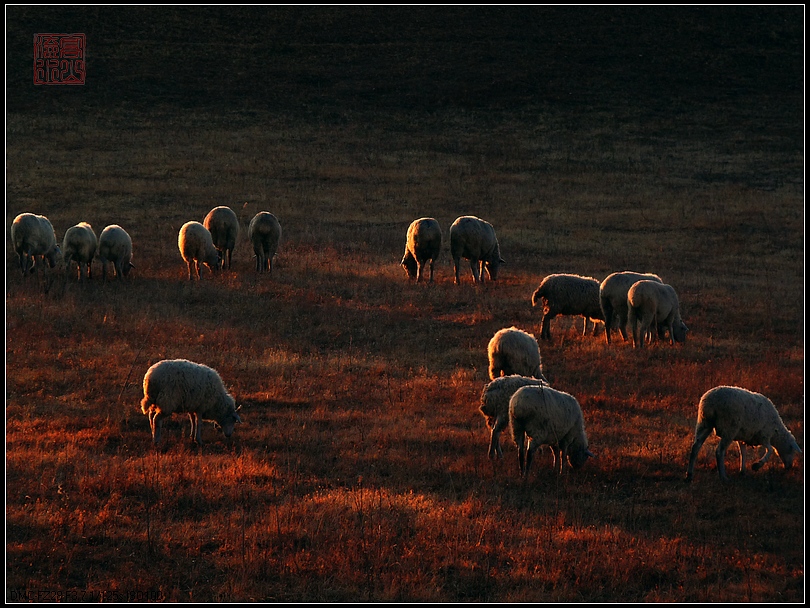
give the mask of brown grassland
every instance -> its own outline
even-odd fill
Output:
[[[703,447],[691,485],[684,478],[700,395],[720,383],[743,386],[771,397],[800,446],[804,446],[803,6],[769,8],[268,8],[263,9],[7,7],[6,233],[18,212],[47,214],[59,238],[77,222],[121,225],[133,236],[135,268],[126,280],[101,282],[98,262],[87,285],[58,269],[23,278],[8,243],[6,269],[6,599],[130,598],[187,601],[804,602],[804,460],[787,472],[776,455],[762,471],[741,476],[736,447],[728,453],[729,483],[718,481],[712,436]],[[567,272],[597,277],[628,269],[657,273],[677,290],[689,335],[682,346],[661,342],[644,351],[579,334],[581,320],[558,317],[540,351],[550,383],[580,400],[594,458],[579,470],[557,477],[544,450],[526,481],[518,475],[517,452],[507,431],[502,462],[487,459],[489,432],[477,406],[487,379],[486,342],[501,327],[516,325],[539,336],[541,317],[529,298],[545,274]],[[144,371],[163,358],[187,358],[216,368],[242,407],[242,421],[229,441],[205,422],[202,448],[189,443],[187,418],[167,420],[164,446],[155,449],[140,404]],[[453,219],[477,214],[495,225],[506,262],[498,281],[473,287],[467,264],[457,287],[446,242],[433,285],[410,283],[399,265],[408,224],[422,215],[439,219],[446,240]],[[190,283],[176,245],[179,226],[218,205],[230,205],[243,223],[231,270]],[[84,32],[88,39],[87,85],[33,86],[31,39],[37,32]],[[284,233],[272,276],[256,274],[246,227],[261,209],[277,215]]]

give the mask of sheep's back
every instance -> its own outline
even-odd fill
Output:
[[[770,440],[778,430],[785,427],[773,403],[766,396],[739,387],[721,386],[707,391],[701,398],[698,408],[698,425],[711,425],[718,436],[761,446],[764,439]]]
[[[204,219],[203,225],[211,234],[213,243],[218,247],[232,249],[235,245],[238,237],[239,229],[239,221],[234,211],[230,208],[226,206],[219,206],[211,210]]]
[[[497,246],[497,240],[494,229],[490,223],[474,216],[463,216],[456,219],[450,229],[450,241],[451,253],[454,258],[461,257],[469,259],[478,259],[482,260],[491,257]]]

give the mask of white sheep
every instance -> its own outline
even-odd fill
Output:
[[[488,453],[489,458],[502,458],[502,449],[500,443],[500,435],[507,426],[509,421],[509,402],[513,394],[520,388],[524,386],[548,386],[545,380],[516,375],[511,375],[497,378],[486,385],[481,394],[480,400],[481,404],[479,409],[486,420],[487,425],[491,430],[491,435]]]
[[[492,381],[500,376],[518,375],[537,378],[547,381],[542,373],[541,358],[537,341],[534,336],[513,326],[497,331],[490,341],[487,349],[489,364],[489,376]]]
[[[219,271],[221,266],[221,255],[214,245],[211,234],[201,223],[194,221],[188,221],[181,227],[178,237],[178,247],[188,268],[188,280],[201,279],[201,264],[205,264],[213,274]]]
[[[66,278],[70,271],[71,261],[75,261],[78,266],[78,275],[80,281],[84,280],[85,272],[88,279],[91,278],[91,273],[92,261],[97,249],[98,241],[90,223],[81,222],[66,231],[63,240],[62,248],[65,264]]]
[[[227,268],[231,269],[231,263],[232,253],[235,247],[239,233],[239,222],[236,213],[230,208],[226,206],[219,206],[212,209],[204,218],[203,225],[208,229],[211,234],[214,245],[220,253],[223,264],[227,263]]]
[[[460,261],[462,257],[469,260],[473,277],[476,284],[484,282],[484,269],[492,281],[496,280],[500,265],[505,264],[505,260],[501,259],[499,244],[493,227],[489,222],[473,216],[461,216],[454,221],[450,228],[450,249],[454,264],[455,278],[455,284],[460,284]]]
[[[634,347],[643,348],[647,337],[660,336],[664,328],[669,330],[671,344],[684,342],[688,329],[681,319],[678,296],[672,286],[649,280],[642,280],[633,284],[628,292],[628,319],[632,330]]]
[[[724,464],[726,452],[732,442],[736,442],[740,451],[741,463],[740,472],[744,474],[747,460],[744,444],[751,446],[764,446],[766,451],[763,457],[752,464],[752,470],[757,471],[767,463],[775,449],[787,469],[791,469],[795,456],[803,454],[793,436],[784,424],[773,403],[764,395],[742,388],[730,386],[718,386],[706,392],[700,399],[694,440],[689,459],[686,480],[692,481],[694,467],[700,448],[713,430],[721,440],[715,452],[719,476],[724,482],[728,479]]]
[[[442,235],[439,223],[433,218],[424,217],[413,221],[407,231],[405,252],[401,262],[409,278],[416,278],[417,283],[421,282],[425,265],[430,262],[430,273],[429,282],[433,283],[434,275],[434,264],[441,250]]]
[[[111,262],[114,267],[116,276],[119,280],[128,275],[131,269],[135,267],[131,262],[132,256],[132,240],[128,233],[118,225],[108,225],[100,234],[98,240],[98,248],[96,256],[102,265],[102,279],[106,282],[107,263]]]
[[[234,399],[227,391],[219,374],[210,367],[183,359],[163,360],[151,366],[144,376],[143,385],[144,396],[141,402],[141,411],[148,416],[154,444],[158,444],[161,438],[162,422],[164,418],[175,413],[188,413],[191,424],[191,438],[202,445],[199,420],[212,421],[221,428],[226,438],[230,437],[234,430],[234,425],[241,422]]]
[[[600,283],[597,279],[573,274],[553,274],[545,277],[532,296],[532,306],[543,305],[543,313],[541,339],[551,339],[550,322],[556,315],[581,315],[584,319],[583,336],[587,335],[588,323],[589,318],[593,323],[593,333],[596,334],[597,322],[603,322],[603,315],[600,303]]]
[[[628,319],[628,312],[627,295],[630,288],[635,282],[642,280],[650,280],[663,283],[659,276],[652,274],[645,274],[628,271],[613,273],[604,279],[600,286],[600,304],[605,325],[605,333],[607,344],[611,342],[611,330],[618,319],[618,328],[624,340],[627,341],[627,334],[626,330]]]
[[[22,213],[15,218],[11,227],[11,239],[13,247],[19,258],[19,264],[23,275],[33,272],[37,264],[37,260],[40,256],[47,262],[50,268],[54,268],[59,260],[61,253],[52,224],[47,217],[30,213]]]
[[[272,275],[273,259],[277,252],[282,232],[278,219],[271,213],[264,211],[256,214],[252,219],[249,225],[249,237],[253,247],[256,260],[256,270],[260,273],[266,272]]]
[[[517,390],[510,400],[509,407],[509,418],[513,439],[518,448],[520,473],[526,478],[536,449],[542,445],[549,445],[554,455],[554,468],[562,473],[566,459],[573,468],[581,468],[589,457],[595,457],[588,447],[588,441],[585,431],[582,410],[577,400],[569,394],[544,386],[527,386]],[[526,436],[530,437],[526,448]]]

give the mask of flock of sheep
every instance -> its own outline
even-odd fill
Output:
[[[500,434],[509,426],[518,451],[520,473],[526,477],[535,451],[544,444],[551,447],[555,469],[562,473],[566,462],[579,469],[593,454],[589,449],[582,410],[575,397],[552,388],[543,375],[539,346],[533,335],[511,326],[498,331],[487,345],[490,381],[482,391],[480,409],[491,432],[488,457],[501,458]],[[545,277],[532,296],[532,305],[543,309],[541,339],[551,339],[550,321],[560,314],[584,317],[584,336],[591,320],[594,335],[599,323],[604,325],[607,344],[611,343],[611,330],[618,329],[625,341],[630,323],[634,347],[643,348],[645,343],[668,336],[671,344],[685,341],[687,329],[681,318],[677,293],[657,275],[617,271],[602,281],[573,274],[553,274]],[[707,391],[700,400],[694,442],[690,452],[686,479],[691,481],[699,449],[713,430],[721,439],[715,455],[720,479],[727,479],[724,463],[727,447],[736,440],[741,454],[741,473],[746,469],[746,455],[742,444],[766,447],[766,454],[751,466],[755,471],[764,466],[775,449],[787,469],[802,451],[767,397],[738,387],[720,386]],[[154,444],[160,443],[163,418],[175,413],[189,414],[192,439],[201,444],[199,420],[213,421],[229,438],[240,419],[237,406],[217,372],[210,367],[182,359],[159,361],[144,375],[141,409],[148,416]],[[66,230],[60,251],[53,226],[45,216],[24,213],[16,216],[11,228],[11,240],[24,276],[42,262],[53,268],[63,256],[67,274],[76,261],[80,280],[90,276],[93,257],[101,262],[105,280],[107,264],[112,263],[119,279],[132,269],[132,240],[120,225],[106,226],[97,239],[90,224],[83,222]],[[202,264],[213,272],[229,266],[239,232],[238,216],[227,205],[212,209],[202,222],[185,222],[178,235],[178,247],[188,268],[188,280],[199,279]],[[451,225],[449,233],[456,285],[460,283],[460,258],[468,259],[475,284],[496,279],[503,260],[493,225],[474,216],[461,216]],[[434,264],[442,248],[442,230],[434,217],[414,220],[407,230],[405,251],[401,263],[409,277],[421,283],[429,264],[429,282],[434,281]],[[259,273],[270,273],[281,235],[281,227],[275,215],[261,211],[252,218],[248,230]]]

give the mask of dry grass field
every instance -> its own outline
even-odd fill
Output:
[[[728,450],[729,482],[718,480],[714,435],[704,444],[691,485],[684,481],[700,395],[723,383],[767,394],[804,447],[804,8],[292,8],[75,8],[6,6],[6,600],[570,602],[804,602],[804,460],[787,472],[776,455],[763,470],[741,476],[737,448]],[[689,335],[684,345],[661,342],[641,351],[628,342],[581,335],[581,319],[560,316],[539,348],[551,385],[579,399],[594,459],[562,477],[553,474],[549,450],[541,451],[527,480],[519,477],[516,446],[505,432],[503,461],[488,460],[489,431],[477,406],[487,378],[486,345],[496,330],[513,325],[540,336],[541,317],[530,296],[545,275],[562,271],[602,278],[619,269],[657,273],[677,290]],[[98,261],[87,285],[60,268],[23,278],[8,238],[11,222],[21,211],[48,215],[60,241],[68,227],[85,220],[97,231],[117,223],[132,235],[135,268],[126,280],[102,282]],[[241,407],[242,423],[229,441],[205,422],[201,448],[189,441],[187,418],[167,420],[162,447],[153,447],[147,418],[140,411],[143,375],[152,363],[182,357],[216,368]],[[190,283],[177,247],[178,229],[220,204],[232,207],[243,223],[231,270]],[[497,281],[474,287],[467,264],[455,286],[447,233],[454,218],[474,214],[494,224],[506,262]],[[87,35],[87,83],[83,86],[33,86],[31,37],[42,32],[81,32]],[[422,215],[437,218],[446,238],[433,285],[410,283],[400,265],[408,224]],[[272,276],[256,274],[246,224],[262,209],[278,216],[284,232]]]

